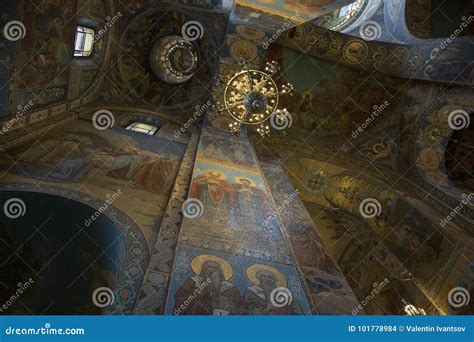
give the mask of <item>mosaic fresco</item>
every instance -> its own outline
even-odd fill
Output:
[[[309,55],[334,62],[341,62],[354,68],[377,71],[387,74],[412,79],[443,81],[451,80],[454,84],[469,85],[473,76],[472,67],[469,59],[465,57],[466,49],[473,49],[466,37],[459,37],[445,49],[439,48],[444,40],[440,39],[429,44],[403,45],[381,42],[358,38],[317,27],[309,23],[305,23],[292,28],[279,38],[278,43],[289,48],[304,52]]]
[[[33,2],[24,1],[20,13],[25,25],[30,28],[25,38],[21,40],[19,51],[19,58],[25,65],[20,65],[19,84],[19,89],[44,87],[52,85],[57,85],[67,83],[68,79],[68,67],[72,57],[71,51],[74,34],[74,27],[72,21],[77,9],[77,0],[60,1],[57,5],[52,2],[43,1],[39,5]]]
[[[236,171],[212,164],[198,163],[196,166],[189,196],[198,199],[203,203],[204,208],[202,216],[196,219],[189,219],[185,218],[182,230],[183,234],[180,239],[183,243],[195,246],[204,247],[212,246],[217,249],[243,255],[251,255],[281,262],[289,263],[289,256],[278,223],[262,225],[272,212],[270,199],[265,191],[261,177]]]
[[[238,0],[237,3],[240,6],[245,6],[255,10],[260,10],[270,14],[288,18],[293,16],[298,12],[298,21],[301,22],[309,21],[321,15],[341,7],[349,3],[349,0],[322,0],[312,1],[306,0],[302,1],[292,0],[245,0]]]
[[[75,126],[45,135],[34,145],[24,145],[9,151],[9,155],[3,155],[0,161],[0,167],[3,171],[1,182],[9,181],[59,185],[72,190],[93,194],[99,198],[106,198],[106,193],[112,193],[121,188],[123,194],[113,203],[136,220],[144,231],[149,243],[153,243],[171,188],[176,176],[177,169],[185,148],[183,144],[141,134],[134,134],[121,128],[113,129],[101,133],[86,121],[75,121]],[[13,158],[16,163],[13,167],[8,165]]]
[[[258,169],[255,157],[253,151],[249,150],[243,139],[237,139],[221,132],[217,132],[213,130],[204,130],[201,136],[200,148],[198,156],[202,162],[210,162],[219,163],[219,165],[226,166],[230,168],[244,169],[250,171],[258,172]]]
[[[253,152],[249,147],[248,139],[231,137],[214,129],[208,128],[203,131],[190,189],[189,197],[199,199],[203,205],[203,212],[201,217],[194,219],[184,218],[180,239],[182,243],[197,247],[211,248],[240,255],[247,255],[285,263],[290,263],[289,253],[278,223],[264,224],[273,211],[271,202]]]
[[[372,282],[380,283],[385,277],[393,282],[383,290],[387,295],[392,290],[406,295],[392,297],[391,301],[399,300],[392,307],[404,308],[401,299],[409,300],[431,312],[436,312],[430,301],[434,302],[446,312],[452,311],[439,293],[440,289],[454,284],[446,285],[446,276],[435,277],[432,270],[440,270],[458,279],[466,279],[467,271],[462,267],[455,270],[449,266],[453,263],[460,263],[467,267],[472,257],[472,251],[466,247],[461,255],[457,251],[461,246],[465,246],[469,239],[465,232],[456,233],[450,228],[446,227],[441,231],[437,228],[439,215],[431,211],[427,213],[421,202],[407,192],[397,193],[382,181],[367,180],[361,175],[357,178],[345,168],[340,165],[307,159],[297,160],[292,158],[285,163],[285,169],[293,185],[301,190],[301,197],[319,229],[325,242],[340,265],[344,265],[343,270],[350,273],[348,280],[360,302],[373,289]],[[379,216],[364,223],[364,218],[360,213],[359,204],[366,198],[376,198],[381,205],[381,212]],[[358,252],[366,257],[379,271],[372,272],[373,278],[367,277],[362,266],[360,276],[347,261],[355,257],[350,254]],[[420,289],[407,274],[416,272],[416,281],[426,285]],[[355,243],[367,246],[356,248],[351,252],[345,248]],[[366,309],[380,312],[378,307],[370,307]],[[313,187],[312,179],[317,180],[318,187]],[[312,170],[316,170],[314,177],[308,177]],[[331,208],[338,208],[335,214]],[[413,297],[413,291],[418,294]]]
[[[212,83],[211,75],[217,66],[218,55],[214,51],[223,38],[224,24],[215,17],[202,13],[201,21],[206,27],[206,33],[197,45],[200,65],[196,71],[195,76],[188,81],[180,84],[169,84],[161,80],[153,71],[151,66],[159,56],[154,56],[151,51],[154,44],[161,38],[172,35],[181,35],[181,28],[187,21],[196,20],[195,13],[172,10],[167,2],[154,3],[150,11],[150,7],[140,6],[140,0],[126,6],[122,5],[124,16],[117,24],[120,28],[118,43],[114,48],[118,50],[113,59],[112,68],[106,76],[112,81],[112,88],[107,86],[99,95],[101,103],[114,102],[139,103],[155,110],[159,105],[162,109],[185,110],[190,110],[206,96]]]
[[[264,263],[260,260],[235,256],[223,253],[211,252],[207,250],[185,247],[181,247],[178,251],[176,262],[178,266],[174,269],[166,313],[177,315],[294,315],[309,314],[310,311],[294,268],[290,266],[273,263]],[[288,288],[292,294],[292,300],[290,304],[283,307],[274,307],[270,301],[270,293],[278,287]],[[190,305],[186,305],[188,298],[196,293],[196,288],[204,289]]]
[[[352,0],[243,0],[239,1],[175,0],[134,0],[129,2],[110,0],[3,0],[0,19],[0,211],[0,295],[2,302],[12,298],[6,293],[30,277],[38,284],[6,314],[161,315],[466,315],[474,313],[474,229],[472,135],[474,104],[474,76],[471,3],[467,0],[460,7],[441,0],[368,1],[339,29],[328,29],[328,20],[344,21],[339,9]],[[225,84],[233,75],[248,68],[264,70],[266,61],[281,67],[270,74],[276,84],[292,83],[292,95],[279,97],[277,108],[288,110],[290,122],[284,131],[269,119],[270,136],[260,136],[253,127],[246,127],[237,135],[229,134],[230,114],[219,107],[225,86],[235,94],[246,90],[246,84]],[[106,32],[95,38],[91,57],[74,57],[76,24]],[[190,57],[182,51],[170,57],[157,42],[172,35],[193,48]],[[3,27],[17,19],[26,27],[26,35],[15,41],[8,40]],[[24,201],[26,210],[16,221],[7,215],[6,206],[12,197]],[[191,58],[196,64],[191,76],[181,83],[168,82],[181,78],[180,71],[171,77],[173,66],[180,70]],[[99,286],[108,288],[114,299],[103,307],[91,300]],[[112,113],[113,125],[105,129],[98,128],[93,115],[99,110]],[[158,127],[154,136],[125,129],[134,122]],[[449,11],[450,25],[432,25],[438,18],[435,6]],[[375,39],[367,38],[361,23],[367,20],[381,30]],[[467,299],[463,305],[453,305],[452,291],[458,289]],[[182,28],[191,21],[198,32],[191,40]],[[252,96],[244,95],[244,115],[253,110]],[[452,114],[460,114],[463,127],[453,127]],[[285,304],[275,303],[275,293],[284,293]],[[364,212],[364,203],[369,203],[376,214]],[[156,67],[169,65],[162,75]]]
[[[318,314],[349,314],[358,303],[344,276],[337,265],[328,252],[318,230],[314,225],[310,215],[306,210],[302,202],[296,197],[292,195],[296,192],[282,169],[276,165],[262,163],[262,168],[268,182],[271,186],[271,190],[276,204],[285,213],[280,216],[293,248],[298,265],[302,272],[310,292],[311,297],[315,304]]]

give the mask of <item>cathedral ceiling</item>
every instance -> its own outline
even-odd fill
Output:
[[[165,112],[174,110],[180,113],[208,95],[217,64],[219,47],[218,43],[226,24],[214,16],[203,13],[191,13],[185,9],[182,11],[158,6],[145,11],[138,10],[131,16],[125,18],[115,44],[116,56],[103,84],[104,90],[98,100],[102,102],[123,102],[127,104],[137,103],[145,107],[160,109]],[[192,76],[185,83],[169,82],[173,75],[170,70],[163,66],[167,50],[180,43],[187,44],[191,52],[190,58],[194,58],[194,61],[185,60],[187,52],[180,51],[176,52],[176,63],[190,63],[196,65],[184,65],[185,69],[190,66]],[[199,37],[188,42],[181,38],[183,25],[192,21],[201,23]],[[157,69],[162,69],[161,74]]]

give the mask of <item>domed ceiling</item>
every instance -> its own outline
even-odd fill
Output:
[[[154,109],[158,106],[161,110],[185,109],[190,107],[208,94],[218,62],[217,42],[223,39],[218,37],[222,24],[222,20],[216,20],[216,15],[207,17],[205,12],[192,16],[184,11],[170,10],[163,8],[156,8],[142,13],[136,12],[129,20],[122,32],[119,42],[116,42],[118,49],[118,57],[112,69],[109,80],[112,84],[112,88],[108,86],[102,100],[109,102],[118,100],[136,104],[137,102]]]

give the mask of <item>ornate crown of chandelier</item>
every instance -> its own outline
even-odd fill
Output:
[[[226,114],[231,116],[231,122],[228,126],[230,132],[235,135],[240,135],[241,131],[242,125],[255,126],[258,133],[263,137],[268,136],[271,130],[270,126],[277,130],[283,130],[291,126],[292,119],[290,113],[285,109],[278,109],[279,101],[281,95],[291,94],[294,88],[292,84],[286,83],[278,87],[273,78],[280,68],[276,61],[267,62],[263,71],[250,68],[246,62],[240,62],[243,66],[243,70],[236,72],[226,83],[221,79],[218,80],[224,84],[223,98],[223,102],[217,101],[216,108],[220,115]]]

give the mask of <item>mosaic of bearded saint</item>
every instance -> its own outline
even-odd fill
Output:
[[[175,295],[175,304],[174,311],[175,315],[235,315],[242,313],[242,301],[239,290],[229,281],[234,276],[234,271],[231,265],[223,259],[216,256],[208,255],[200,255],[193,258],[191,262],[191,269],[194,275],[188,278],[178,289]]]
[[[247,314],[252,315],[302,315],[303,313],[300,307],[291,296],[286,305],[279,307],[280,303],[276,297],[272,299],[271,295],[273,290],[277,288],[283,288],[287,289],[288,283],[284,275],[276,269],[270,266],[262,264],[255,264],[248,267],[246,271],[247,277],[253,285],[249,286],[244,293],[244,302]]]

